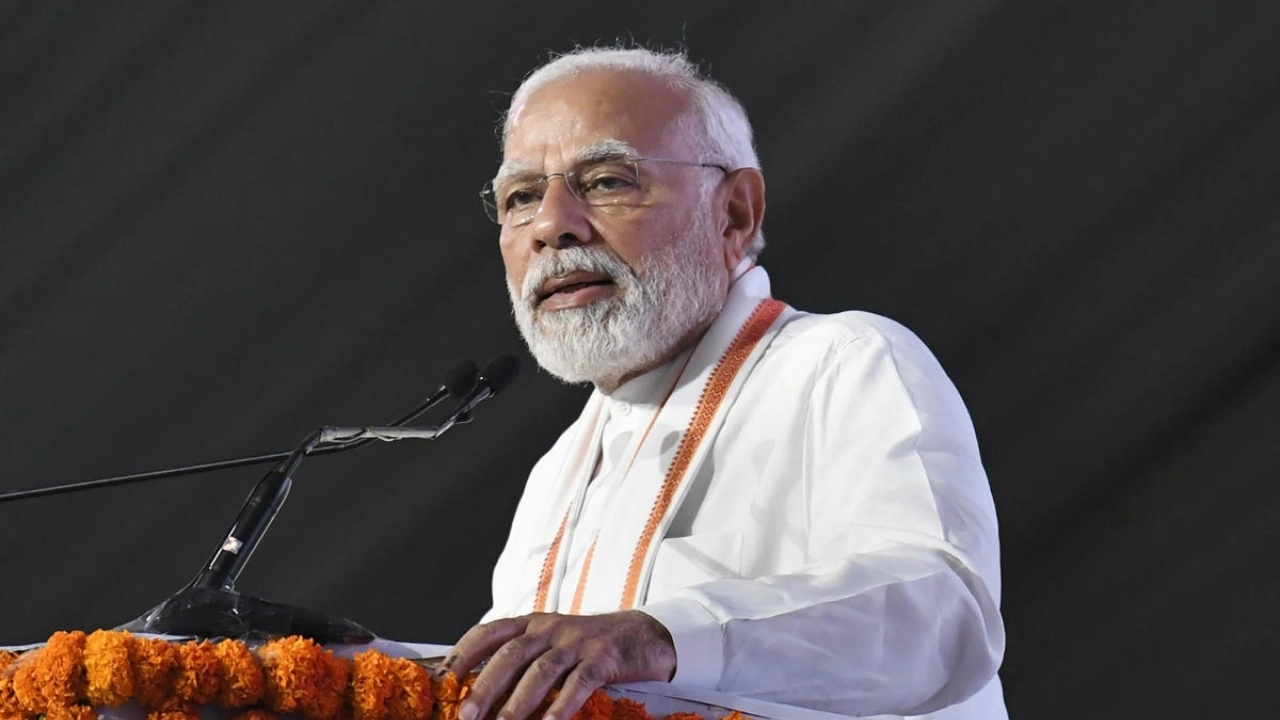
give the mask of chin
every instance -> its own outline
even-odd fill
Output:
[[[548,334],[539,333],[539,338],[526,338],[529,350],[542,369],[563,382],[570,384],[592,384],[610,391],[621,379],[635,375],[639,371],[655,365],[666,354],[659,338],[620,338],[605,332],[588,332],[584,333]]]

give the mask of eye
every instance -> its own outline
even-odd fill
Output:
[[[582,190],[587,196],[612,196],[628,192],[637,188],[638,183],[633,170],[627,166],[604,166],[591,169],[588,173],[583,174],[580,181]]]
[[[500,197],[502,198],[501,207],[505,210],[513,210],[528,206],[532,204],[537,204],[540,200],[540,188],[533,185],[527,186],[519,186],[509,189],[505,189]]]
[[[627,178],[610,175],[604,175],[590,180],[586,185],[587,191],[598,190],[607,192],[626,188],[634,186],[634,182]]]

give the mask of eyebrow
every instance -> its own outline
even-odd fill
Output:
[[[626,141],[611,138],[595,142],[579,150],[574,161],[575,166],[588,163],[639,156],[635,147]],[[526,163],[513,161],[504,163],[497,172],[491,182],[494,187],[515,178],[535,176],[542,176],[542,170]]]
[[[607,139],[588,146],[580,151],[577,158],[577,164],[595,161],[639,156],[638,151],[631,144],[621,140],[613,139]]]

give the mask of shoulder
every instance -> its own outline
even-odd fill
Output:
[[[798,311],[784,329],[782,333],[800,336],[827,337],[837,340],[854,340],[870,336],[896,335],[905,333],[914,336],[909,329],[892,319],[866,311],[851,310],[833,314],[823,314]]]
[[[770,379],[768,392],[790,392],[815,411],[845,412],[849,408],[908,408],[919,414],[945,420],[958,428],[969,427],[968,414],[958,390],[930,349],[913,331],[893,320],[870,312],[850,311],[827,315],[798,312],[778,334],[759,363],[760,377]]]
[[[912,358],[922,357],[934,362],[933,355],[915,333],[895,320],[866,311],[849,311],[833,314],[819,314],[800,311],[796,313],[779,332],[771,344],[768,353],[772,355],[782,355],[788,360],[808,359],[807,364],[820,365],[838,361],[847,355],[865,355],[880,352]]]
[[[840,387],[864,393],[868,385],[901,387],[907,395],[921,403],[925,394],[950,401],[960,401],[954,385],[933,353],[914,332],[895,320],[869,312],[849,311],[833,314],[797,313],[779,332],[761,360],[763,367],[772,369],[767,373],[804,377],[813,392]]]

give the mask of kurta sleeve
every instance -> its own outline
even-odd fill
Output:
[[[780,482],[796,484],[805,498],[798,518],[807,546],[806,563],[782,573],[710,581],[684,588],[668,598],[641,608],[668,627],[675,641],[678,665],[674,683],[849,715],[922,714],[963,701],[993,681],[1004,651],[1004,632],[999,610],[1000,576],[995,512],[969,416],[953,385],[924,344],[897,323],[865,313],[846,313],[813,369],[809,397],[796,405],[802,418],[788,426],[774,407],[772,420],[787,436],[776,440],[800,444]]]

